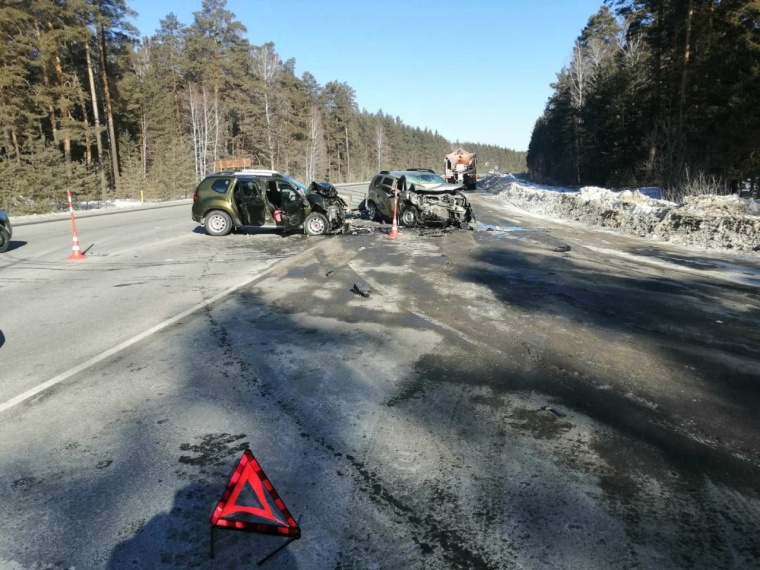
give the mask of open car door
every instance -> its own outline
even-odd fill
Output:
[[[296,189],[286,182],[278,182],[277,184],[279,195],[285,230],[293,230],[302,226],[305,218],[305,199]]]
[[[386,183],[386,181],[390,182],[391,180],[386,178],[380,188],[381,191],[377,193],[379,201],[377,205],[379,210],[383,217],[388,219],[393,216],[393,205],[394,197],[393,193],[394,189],[391,185]]]
[[[242,213],[244,225],[257,226],[263,226],[266,220],[266,205],[260,185],[257,180],[242,180],[237,183],[240,185],[242,204]]]

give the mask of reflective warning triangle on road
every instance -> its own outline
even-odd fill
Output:
[[[245,450],[211,518],[211,525],[238,530],[298,538],[301,534],[300,527],[288,510],[250,450]]]

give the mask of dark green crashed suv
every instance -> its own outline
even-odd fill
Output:
[[[272,170],[243,170],[235,172],[222,172],[207,176],[198,186],[193,195],[192,219],[204,226],[207,233],[213,236],[223,236],[238,228],[249,227],[266,227],[287,230],[303,229],[307,235],[322,235],[343,231],[345,223],[345,204],[333,186],[327,183],[314,182],[308,187],[286,175]]]

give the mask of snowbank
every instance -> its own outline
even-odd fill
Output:
[[[682,205],[652,197],[660,195],[657,189],[650,188],[617,192],[602,188],[586,187],[576,190],[539,185],[516,179],[511,175],[487,176],[478,182],[479,189],[498,195],[502,200],[524,209],[544,215],[580,222],[589,225],[706,249],[726,249],[745,252],[760,252],[760,206],[756,201],[735,196],[700,196],[687,198]]]

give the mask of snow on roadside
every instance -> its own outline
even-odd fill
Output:
[[[147,208],[185,202],[189,203],[191,199],[163,200],[147,200],[143,202],[139,200],[117,199],[118,200],[96,201],[83,201],[74,203],[75,216],[79,218],[111,211],[117,210]],[[68,208],[65,211],[53,212],[41,214],[32,214],[12,216],[12,223],[15,225],[21,225],[49,220],[55,220],[69,217]]]
[[[534,184],[508,175],[489,176],[478,181],[478,187],[513,205],[538,214],[569,220],[630,234],[708,249],[725,249],[744,252],[760,252],[760,203],[735,196],[698,196],[686,198],[682,205],[659,199],[659,190],[654,188],[618,191],[595,187],[585,187],[578,190]]]

